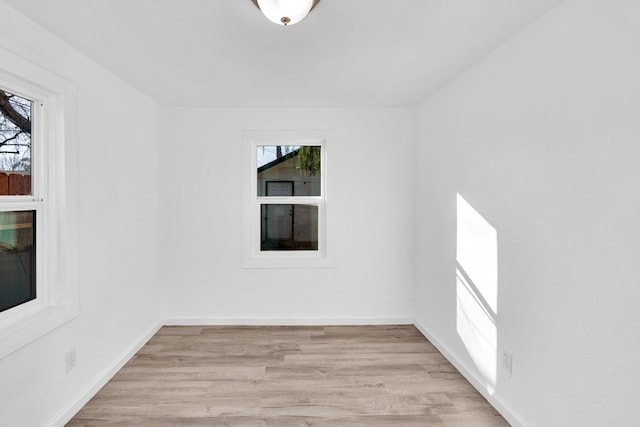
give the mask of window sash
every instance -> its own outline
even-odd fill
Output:
[[[322,258],[326,252],[325,215],[324,203],[325,197],[326,163],[326,139],[297,141],[295,142],[288,140],[266,143],[260,139],[252,142],[252,172],[251,176],[252,184],[253,213],[252,238],[253,252],[254,256],[262,258]],[[257,151],[258,147],[268,145],[280,145],[321,146],[321,165],[320,196],[258,196],[257,185]],[[261,249],[261,229],[262,205],[270,204],[313,205],[318,207],[318,250],[265,251]]]
[[[36,216],[35,233],[35,256],[36,298],[4,311],[0,312],[0,321],[29,312],[38,310],[46,305],[48,294],[45,253],[46,238],[45,234],[46,208],[44,178],[46,171],[45,157],[46,149],[43,139],[47,119],[45,105],[42,99],[42,93],[6,76],[2,75],[0,79],[0,87],[6,91],[31,101],[31,188],[30,195],[6,195],[0,196],[0,212],[25,211],[34,211]]]
[[[46,148],[43,139],[44,131],[48,119],[46,115],[45,103],[43,100],[43,93],[37,89],[29,87],[19,80],[15,80],[5,75],[0,75],[0,88],[5,91],[31,101],[32,102],[31,111],[31,191],[29,195],[4,196],[0,196],[0,203],[15,201],[34,201],[43,199],[44,191],[44,177],[46,172],[45,157],[45,152]]]
[[[44,215],[43,202],[18,202],[14,203],[0,203],[0,212],[31,211],[35,212],[35,256],[36,298],[8,309],[0,312],[0,321],[22,313],[24,313],[41,308],[47,301],[47,296],[46,277],[43,277],[45,269],[45,260],[43,255],[45,252],[43,246],[45,243],[44,228]]]
[[[322,200],[309,201],[308,202],[292,198],[280,198],[281,202],[269,200],[262,202],[257,202],[253,210],[253,216],[255,220],[253,226],[253,239],[256,245],[254,250],[260,257],[277,258],[294,258],[298,257],[311,258],[323,257],[326,252],[325,245],[325,206]],[[317,226],[318,230],[318,250],[311,250],[269,251],[265,251],[261,249],[262,205],[277,205],[279,204],[292,205],[316,206],[318,210]]]

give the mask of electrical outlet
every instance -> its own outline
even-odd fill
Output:
[[[512,373],[512,362],[513,354],[505,350],[503,350],[502,357],[502,365],[503,369],[507,372],[509,377],[511,377]]]
[[[74,369],[77,363],[77,357],[76,350],[77,349],[73,348],[66,353],[65,358],[65,372],[69,372],[73,369]]]

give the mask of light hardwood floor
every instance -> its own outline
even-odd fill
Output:
[[[430,343],[412,326],[249,327],[163,327],[107,385],[69,422],[68,426],[286,426],[508,426],[508,424]]]

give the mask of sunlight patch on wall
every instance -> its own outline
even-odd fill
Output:
[[[498,293],[498,266],[497,231],[458,193],[457,198],[457,241],[456,252],[457,268],[456,272],[457,318],[457,331],[472,359],[488,384],[488,391],[492,393],[496,383],[497,349],[497,330],[496,325]]]

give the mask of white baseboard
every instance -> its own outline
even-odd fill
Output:
[[[416,321],[414,321],[414,325],[442,354],[470,383],[513,427],[528,427],[528,424],[520,417],[507,405],[502,400],[496,392],[492,394],[487,391],[485,382],[471,369],[470,369],[461,361],[454,354],[448,347],[428,332],[426,328]]]
[[[252,326],[307,326],[340,325],[389,325],[400,324],[405,325],[414,323],[413,318],[408,317],[386,318],[388,317],[340,318],[251,318],[223,317],[205,317],[171,316],[166,319],[164,323],[167,326],[216,326],[229,325]]]
[[[162,322],[159,321],[133,343],[109,366],[105,369],[69,404],[57,415],[45,425],[48,427],[54,427],[63,426],[93,397],[118,372],[158,331],[162,326]]]

